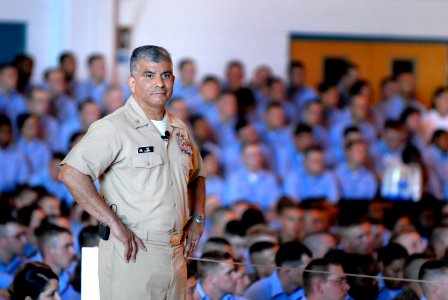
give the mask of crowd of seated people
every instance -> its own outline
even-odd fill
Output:
[[[421,298],[434,289],[404,282],[351,277],[302,275],[288,270],[300,267],[341,273],[341,269],[347,273],[418,279],[420,266],[428,259],[445,259],[448,206],[443,205],[448,196],[448,86],[436,89],[429,110],[416,99],[415,78],[409,71],[387,77],[381,84],[381,96],[374,100],[371,83],[361,79],[359,67],[348,63],[338,82],[324,82],[315,87],[306,85],[306,66],[301,62],[291,62],[286,81],[274,74],[268,66],[260,66],[248,83],[243,63],[239,61],[228,62],[224,76],[212,74],[197,82],[195,60],[184,58],[177,67],[173,96],[167,105],[168,111],[188,125],[202,155],[206,172],[206,203],[207,221],[201,247],[195,255],[226,262],[216,265],[199,263],[189,275],[198,283],[195,291],[204,299],[219,299],[226,295],[251,299],[274,299],[276,293],[304,299],[320,299],[338,294],[356,299],[404,299],[409,294]],[[76,77],[77,62],[74,53],[67,52],[60,55],[59,65],[50,67],[32,84],[33,58],[21,54],[10,64],[0,64],[0,295],[5,297],[17,271],[27,262],[41,262],[49,266],[59,279],[59,293],[64,300],[79,297],[79,262],[81,245],[95,245],[94,237],[96,222],[78,206],[64,185],[58,181],[59,163],[95,121],[122,106],[131,93],[125,84],[109,82],[104,57],[95,53],[87,59],[89,75],[85,81]],[[324,282],[334,280],[339,287],[339,292],[327,292]],[[445,275],[432,270],[423,271],[422,276]],[[228,267],[229,262],[241,262],[237,267]],[[90,241],[79,241],[83,233]]]

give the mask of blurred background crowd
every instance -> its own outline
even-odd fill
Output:
[[[188,125],[202,155],[206,171],[206,229],[197,257],[242,262],[240,266],[190,261],[191,279],[198,282],[194,298],[216,292],[216,300],[228,295],[260,300],[267,281],[280,282],[286,295],[304,296],[302,275],[285,270],[275,270],[275,266],[305,267],[311,259],[329,258],[319,263],[334,265],[336,261],[347,273],[418,279],[420,266],[431,258],[444,259],[448,245],[448,207],[444,202],[448,197],[448,86],[435,89],[430,108],[416,98],[416,80],[412,72],[386,74],[380,85],[381,96],[373,98],[372,85],[379,84],[363,80],[362,73],[369,72],[348,61],[338,80],[307,86],[306,62],[291,61],[286,81],[278,76],[266,65],[259,66],[253,74],[245,74],[244,62],[237,60],[226,62],[225,74],[209,74],[198,80],[195,59],[185,58],[175,67],[176,80],[172,98],[167,105],[168,111]],[[96,221],[79,207],[63,184],[58,181],[59,163],[95,121],[122,106],[130,95],[126,82],[110,82],[104,58],[101,54],[92,54],[87,61],[89,76],[82,81],[76,74],[78,62],[74,53],[66,52],[60,55],[59,66],[46,69],[39,82],[30,82],[34,61],[30,55],[18,55],[11,63],[0,65],[0,286],[5,296],[17,270],[27,262],[45,262],[59,278],[59,292],[63,299],[77,299],[80,291],[80,247],[96,245]],[[355,299],[420,299],[423,295],[420,285],[391,280],[373,280],[344,276],[339,282],[340,294]],[[267,265],[253,268],[249,263]]]

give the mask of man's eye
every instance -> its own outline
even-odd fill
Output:
[[[154,76],[154,74],[146,74],[146,77],[150,79],[152,79]]]
[[[167,73],[165,73],[162,75],[164,79],[168,79],[171,78],[171,74]]]

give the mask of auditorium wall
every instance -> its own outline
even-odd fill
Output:
[[[176,62],[183,57],[192,57],[196,59],[199,67],[199,76],[209,73],[222,74],[225,62],[231,59],[240,59],[246,63],[249,75],[261,62],[271,66],[277,74],[284,75],[289,55],[291,33],[310,33],[371,35],[409,37],[428,37],[448,39],[448,19],[445,15],[448,10],[448,1],[438,0],[285,0],[278,1],[266,0],[168,0],[120,0],[119,24],[132,29],[131,47],[148,43],[163,45],[171,51]],[[28,23],[28,51],[36,56],[38,63],[36,71],[39,75],[43,67],[55,64],[57,55],[60,51],[71,48],[77,53],[82,62],[90,52],[99,51],[104,52],[110,64],[115,42],[115,33],[113,27],[113,1],[99,0],[0,0],[0,21],[22,21]],[[85,75],[85,69],[83,64],[80,68],[81,76]]]

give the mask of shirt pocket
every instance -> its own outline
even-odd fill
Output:
[[[160,154],[141,154],[132,157],[133,176],[132,180],[132,184],[135,190],[139,192],[148,191],[155,187],[153,186],[157,184],[157,179],[161,177],[162,168],[163,164],[163,160]]]

